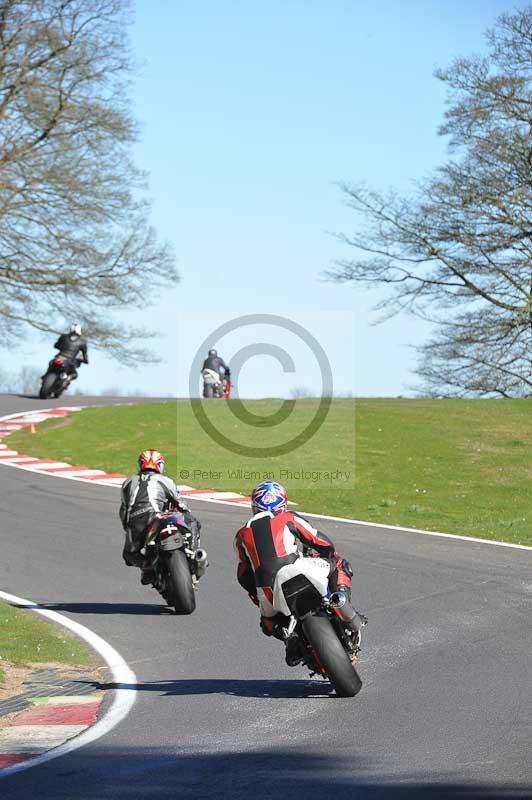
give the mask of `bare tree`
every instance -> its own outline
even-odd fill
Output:
[[[502,15],[487,36],[488,49],[486,56],[458,59],[447,69],[435,73],[449,88],[448,109],[440,133],[450,137],[450,160],[430,179],[422,182],[412,196],[402,197],[392,192],[385,196],[363,186],[344,185],[346,199],[365,223],[360,232],[343,240],[361,253],[353,260],[342,261],[329,273],[335,280],[387,286],[390,290],[378,307],[390,315],[404,309],[436,323],[436,335],[422,347],[419,373],[431,391],[439,393],[512,396],[532,393],[532,5],[515,13]]]
[[[40,383],[40,379],[42,370],[30,365],[24,365],[16,372],[9,373],[0,369],[0,391],[5,392],[19,393],[31,395],[37,395]]]
[[[149,207],[143,196],[143,177],[130,161],[130,147],[136,136],[136,127],[129,109],[127,85],[131,70],[127,46],[128,0],[1,0],[0,15],[0,333],[13,337],[28,324],[42,331],[58,332],[58,318],[84,322],[92,341],[124,361],[133,362],[146,356],[145,350],[133,347],[132,342],[145,332],[123,328],[109,321],[109,310],[144,306],[155,289],[177,278],[172,254],[167,245],[159,244],[148,222]]]
[[[0,392],[10,392],[12,387],[13,378],[11,374],[4,369],[0,368]]]
[[[315,396],[309,388],[302,386],[293,387],[290,391],[290,394],[293,399],[300,399],[307,398]]]
[[[29,365],[24,365],[20,369],[15,387],[18,392],[24,394],[37,396],[39,391],[42,374],[42,370]]]

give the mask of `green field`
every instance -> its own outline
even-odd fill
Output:
[[[19,451],[118,472],[134,472],[137,453],[146,446],[160,449],[167,457],[167,472],[180,483],[248,493],[254,484],[268,474],[286,485],[291,499],[303,510],[532,545],[532,400],[336,399],[325,422],[309,442],[283,456],[254,458],[231,453],[215,442],[200,427],[187,400],[91,409],[39,425],[34,435],[24,431],[10,436],[9,443]],[[319,401],[313,399],[298,400],[288,420],[275,429],[262,420],[252,427],[233,416],[230,402],[203,403],[211,420],[226,436],[253,447],[282,443],[297,433],[313,418]],[[281,400],[246,401],[246,408],[254,414],[271,414],[280,407]]]
[[[30,611],[16,608],[0,601],[0,664],[54,663],[74,665],[91,664],[93,660],[92,656],[81,642]],[[5,676],[4,670],[0,668],[0,685],[4,682]]]

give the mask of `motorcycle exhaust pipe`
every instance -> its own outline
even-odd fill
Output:
[[[205,573],[206,569],[209,564],[206,550],[200,548],[195,552],[194,557],[194,572],[198,578],[202,577]]]
[[[357,634],[359,633],[361,628],[366,622],[353,607],[344,592],[336,592],[330,595],[329,600],[331,607],[334,608],[337,615],[347,626]]]

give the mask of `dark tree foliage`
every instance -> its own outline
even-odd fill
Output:
[[[421,347],[419,374],[430,392],[441,394],[523,396],[532,394],[532,6],[501,16],[488,35],[486,56],[459,59],[435,75],[448,86],[448,106],[440,133],[450,137],[450,159],[409,198],[391,193],[385,196],[361,186],[343,186],[348,203],[360,214],[363,222],[357,235],[342,238],[359,252],[353,260],[342,261],[328,274],[340,281],[353,281],[366,285],[386,285],[390,289],[380,307],[390,313],[406,309],[435,323],[435,337]]]
[[[130,363],[147,356],[132,344],[140,332],[109,322],[112,310],[144,306],[154,290],[177,277],[170,248],[158,243],[148,221],[149,208],[142,195],[143,177],[130,161],[130,146],[137,136],[128,101],[128,81],[131,71],[127,45],[127,22],[130,11],[128,0],[0,0],[0,327],[3,340],[9,342],[28,324],[42,331],[56,332],[65,320],[84,323],[92,342]]]

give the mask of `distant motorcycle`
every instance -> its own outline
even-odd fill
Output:
[[[229,399],[230,395],[231,387],[230,379],[226,377],[222,378],[217,371],[206,368],[202,370],[203,384],[203,397],[207,399],[213,398],[224,399]]]
[[[328,589],[329,564],[321,558],[304,558],[306,574],[302,574],[300,561],[282,568],[277,575],[274,590],[274,607],[290,618],[287,627],[283,629],[285,638],[297,636],[300,658],[312,675],[317,674],[330,681],[337,695],[343,697],[353,697],[361,690],[362,682],[355,667],[361,644],[361,629],[367,622],[367,618],[355,610],[343,592],[330,593]]]
[[[46,399],[53,396],[59,398],[63,392],[67,389],[74,378],[74,369],[80,366],[83,362],[78,359],[71,360],[62,355],[57,355],[49,361],[47,372],[41,377],[41,385],[39,395],[40,399]]]
[[[146,556],[143,570],[143,583],[150,583],[162,596],[168,605],[173,606],[177,614],[190,614],[195,610],[196,604],[195,592],[199,580],[205,573],[208,563],[206,550],[195,547],[194,537],[187,525],[182,512],[170,511],[159,515],[148,529],[145,542],[140,554]]]

